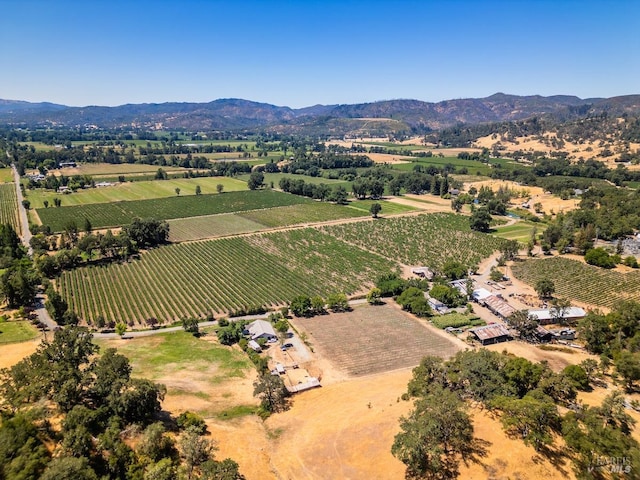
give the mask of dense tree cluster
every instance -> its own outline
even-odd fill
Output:
[[[605,399],[600,407],[585,407],[575,403],[576,389],[589,389],[591,380],[585,371],[594,372],[589,362],[568,367],[562,373],[555,373],[544,363],[534,363],[522,358],[483,349],[462,351],[446,362],[437,357],[425,357],[415,370],[403,399],[416,398],[415,408],[408,416],[401,419],[401,432],[396,436],[391,452],[407,465],[407,478],[456,478],[460,461],[471,461],[484,453],[482,446],[473,436],[473,425],[466,411],[469,401],[478,402],[498,414],[506,433],[521,439],[544,455],[554,443],[557,435],[563,436],[577,473],[581,474],[589,455],[628,457],[632,463],[640,461],[640,445],[628,433],[634,422],[624,410],[624,397],[615,391]],[[570,406],[568,413],[561,415],[557,405]]]
[[[135,480],[189,478],[208,480],[241,479],[237,464],[229,459],[218,461],[213,457],[214,445],[201,435],[205,432],[191,421],[181,421],[183,431],[179,435],[168,436],[164,423],[157,423],[165,388],[148,380],[131,377],[132,369],[127,358],[112,349],[106,349],[100,356],[87,329],[69,327],[56,332],[52,342],[41,344],[35,353],[0,374],[0,478],[49,479],[128,479]],[[128,432],[143,431],[134,449],[125,441]],[[61,427],[54,427],[49,420],[53,414],[61,417]],[[43,407],[42,399],[50,402],[51,408]]]

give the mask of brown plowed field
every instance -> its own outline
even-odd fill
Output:
[[[425,355],[436,355],[446,359],[465,347],[465,345],[441,331],[422,322],[393,305],[370,306],[363,305],[357,307],[351,312],[295,320],[295,325],[305,331],[314,349],[322,356],[328,359],[335,367],[351,376],[362,376],[416,366]]]

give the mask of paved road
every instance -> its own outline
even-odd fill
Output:
[[[20,185],[20,176],[14,163],[10,166],[12,167],[17,197],[21,228],[21,239],[28,251],[29,256],[33,256],[33,250],[30,244],[30,241],[32,236],[29,227],[27,212],[22,203],[23,197]],[[45,325],[48,329],[52,331],[58,328],[58,324],[53,320],[46,309],[44,304],[45,302],[43,294],[37,294],[34,305],[36,313],[40,322]]]
[[[37,294],[34,305],[35,309],[35,313],[37,314],[39,320],[42,324],[46,325],[49,330],[53,331],[59,328],[58,324],[52,319],[45,307],[45,302],[43,294]]]
[[[33,250],[30,244],[30,241],[32,236],[29,227],[27,212],[22,203],[23,201],[23,197],[20,185],[20,176],[14,163],[11,165],[13,172],[14,180],[16,188],[17,199],[21,228],[21,238],[23,243],[28,250],[30,257],[33,253]]]

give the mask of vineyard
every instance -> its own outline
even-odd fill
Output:
[[[382,306],[359,306],[349,313],[332,314],[325,317],[301,318],[295,320],[296,326],[302,327],[307,334],[312,345],[338,368],[353,376],[366,375],[399,369],[418,365],[425,355],[434,355],[447,359],[454,355],[460,348],[445,334],[426,327],[413,318],[396,307],[384,305]]]
[[[248,233],[271,228],[300,224],[329,221],[345,218],[368,216],[368,213],[347,207],[327,203],[311,202],[294,205],[255,210],[231,214],[224,214],[195,217],[173,220],[169,220],[170,230],[170,241],[176,242]]]
[[[482,234],[470,230],[468,217],[445,213],[438,213],[404,217],[400,217],[324,227],[323,231],[354,245],[370,250],[407,265],[426,265],[438,270],[447,260],[452,258],[468,265],[476,264],[490,255],[499,248],[503,241],[491,235]]]
[[[530,285],[535,285],[540,279],[551,279],[555,284],[556,295],[572,299],[592,305],[610,308],[620,301],[631,299],[640,301],[640,271],[636,270],[631,272],[623,273],[611,270],[607,270],[563,257],[550,257],[552,258],[536,259],[514,264],[511,271],[515,277]]]
[[[140,259],[126,263],[87,267],[65,272],[56,280],[58,287],[72,309],[90,323],[98,316],[127,323],[140,322],[152,316],[162,321],[170,321],[186,315],[201,316],[209,312],[227,312],[253,306],[282,304],[302,293],[325,296],[335,292],[354,293],[369,288],[376,276],[395,267],[394,263],[344,243],[314,229],[297,230],[166,246],[143,254]]]
[[[17,199],[15,185],[12,183],[0,184],[0,224],[11,224],[17,232],[20,229],[18,211]]]
[[[128,224],[135,217],[160,219],[164,220],[243,211],[314,202],[312,200],[302,197],[270,190],[258,190],[254,191],[240,191],[209,195],[195,195],[146,200],[80,205],[55,208],[51,207],[36,210],[43,225],[47,225],[54,231],[62,231],[70,221],[82,222],[85,218],[89,219],[94,228],[112,227]]]

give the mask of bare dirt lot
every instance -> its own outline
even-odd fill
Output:
[[[465,346],[441,331],[419,321],[396,306],[391,304],[378,306],[360,305],[351,312],[295,320],[295,325],[307,333],[309,340],[319,355],[327,358],[336,368],[352,376],[360,376],[389,371],[418,365],[422,357],[429,354],[449,358]]]

